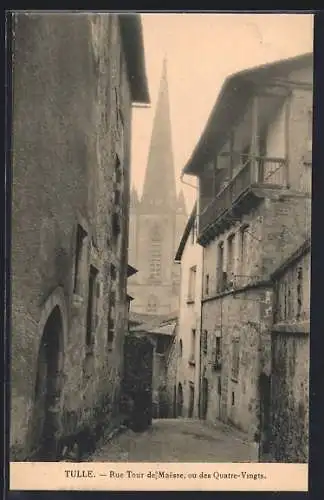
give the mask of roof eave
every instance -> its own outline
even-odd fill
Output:
[[[123,46],[125,52],[127,69],[130,85],[132,101],[134,103],[150,104],[150,99],[145,64],[144,47],[141,18],[139,14],[134,13],[132,14],[119,14],[120,27]]]
[[[263,84],[262,78],[265,74],[269,79],[269,72],[271,77],[271,71],[278,71],[278,68],[288,65],[293,66],[296,68],[305,66],[311,62],[313,57],[312,52],[282,60],[273,62],[247,69],[231,75],[225,80],[215,104],[214,104],[206,125],[190,158],[182,170],[183,175],[198,176],[208,148],[214,128],[216,123],[221,122],[224,129],[232,126],[235,115],[228,117],[226,112],[220,120],[218,115],[221,115],[222,107],[226,107],[226,103],[229,103],[238,91],[246,89],[253,94],[255,86]],[[228,120],[227,124],[222,121]],[[236,116],[239,114],[236,111]]]

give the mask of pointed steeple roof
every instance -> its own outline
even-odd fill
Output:
[[[183,190],[181,189],[178,196],[177,203],[177,213],[186,215],[187,214],[185,200],[183,192]]]
[[[159,207],[163,210],[169,207],[174,209],[176,204],[176,189],[173,158],[171,127],[169,103],[169,95],[167,75],[167,62],[164,58],[160,84],[152,131],[151,141],[149,151],[148,160],[144,182],[142,199],[141,201],[142,209],[154,210],[154,207]]]
[[[130,199],[130,208],[136,208],[138,206],[139,200],[136,188],[134,186],[131,188]]]

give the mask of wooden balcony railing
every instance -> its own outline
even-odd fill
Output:
[[[200,233],[202,233],[207,226],[214,222],[226,211],[232,206],[235,202],[249,187],[253,186],[270,185],[280,187],[286,187],[286,163],[285,159],[279,158],[253,157],[242,154],[243,165],[235,175],[228,183],[218,194],[208,206],[204,208],[200,214]]]

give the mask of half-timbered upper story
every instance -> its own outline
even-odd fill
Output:
[[[244,71],[230,76],[225,82],[202,135],[189,161],[182,173],[199,177],[199,242],[205,245],[245,211],[252,208],[256,199],[266,195],[269,190],[279,190],[305,194],[311,196],[313,96],[313,57],[310,53]]]

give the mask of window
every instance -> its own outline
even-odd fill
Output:
[[[117,275],[116,268],[114,264],[111,264],[110,267],[110,276],[112,281],[116,281]]]
[[[195,353],[196,335],[196,329],[192,329],[191,332],[191,349],[190,353],[189,364],[194,365],[195,365]]]
[[[152,313],[156,313],[158,308],[158,304],[157,299],[155,296],[151,295],[148,300],[147,311],[147,312]]]
[[[206,274],[205,281],[205,295],[209,295],[209,274]]]
[[[107,339],[108,343],[108,349],[111,350],[115,335],[115,327],[116,305],[116,294],[114,290],[110,292],[110,301],[108,313]]]
[[[222,241],[218,246],[217,253],[218,251],[217,260],[217,289],[218,293],[223,291],[225,286],[224,279],[224,244]]]
[[[150,243],[149,258],[149,278],[156,280],[161,280],[161,237],[159,229],[157,226],[154,226],[151,232],[150,239],[151,239]]]
[[[109,314],[108,321],[108,349],[111,350],[114,339],[115,333],[115,321],[113,317]]]
[[[233,339],[232,342],[232,380],[237,381],[238,381],[239,371],[239,339]]]
[[[229,277],[230,279],[231,277],[231,276],[234,271],[234,248],[235,234],[232,234],[228,237],[227,242],[227,273]]]
[[[156,353],[159,354],[165,354],[168,346],[168,338],[164,338],[164,336],[158,336],[156,346]]]
[[[98,271],[95,267],[91,265],[90,267],[89,278],[88,304],[87,311],[87,318],[86,341],[86,346],[90,348],[94,347],[93,346],[94,340],[93,334],[96,327],[97,315],[97,281]]]
[[[182,339],[180,339],[179,344],[179,357],[182,358],[183,352],[183,346]]]
[[[202,335],[202,352],[205,354],[207,354],[208,348],[208,332],[207,330],[203,330]]]
[[[82,290],[83,278],[86,261],[87,239],[87,232],[83,229],[81,225],[78,224],[77,227],[76,242],[75,261],[74,282],[73,293],[77,294],[81,294]]]
[[[248,242],[249,227],[248,225],[244,225],[241,229],[240,234],[241,238],[240,247],[240,273],[242,277],[242,278],[246,277],[247,262]]]
[[[113,235],[116,243],[116,240],[121,231],[121,212],[122,190],[122,170],[120,160],[116,153],[115,163],[115,167],[113,183],[114,204],[113,217]]]
[[[215,370],[219,370],[221,367],[221,337],[215,337],[215,346],[213,356],[213,366]]]
[[[217,391],[218,395],[221,395],[221,378],[219,375],[218,380],[218,386],[217,390],[218,389]]]
[[[122,174],[121,163],[118,155],[116,153],[115,158],[115,162],[114,181],[114,186],[116,189],[119,185],[119,188],[122,181]]]
[[[188,296],[187,301],[190,302],[194,301],[195,296],[196,278],[196,266],[192,266],[189,270],[189,281]]]

